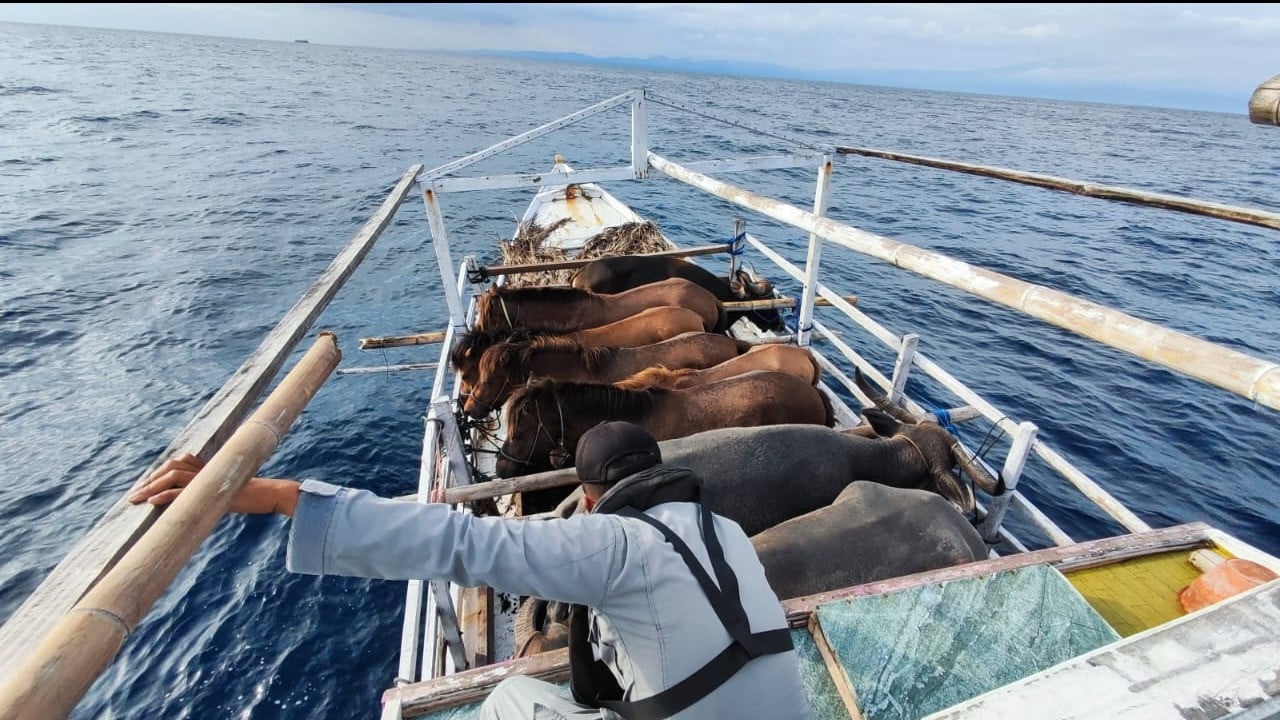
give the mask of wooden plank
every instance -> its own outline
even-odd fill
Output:
[[[579,481],[574,468],[566,468],[535,473],[527,475],[447,488],[444,494],[444,502],[448,504],[466,503],[471,501],[536,490],[577,485]]]
[[[525,658],[503,662],[425,681],[392,688],[384,692],[383,703],[399,698],[404,717],[413,717],[438,710],[481,700],[502,680],[515,675],[525,675],[550,682],[561,682],[567,680],[569,675],[568,648],[562,648]]]
[[[1097,565],[1158,551],[1201,546],[1208,542],[1210,527],[1203,523],[1197,522],[1140,533],[1136,533],[1012,555],[900,577],[788,600],[783,603],[791,627],[801,627],[809,623],[809,616],[817,606],[849,598],[890,593],[918,586],[968,578],[1045,563],[1052,565],[1063,571]]]
[[[238,427],[229,439],[195,475],[145,535],[118,562],[71,610],[60,618],[31,653],[24,654],[0,684],[0,716],[9,720],[31,720],[68,717],[84,694],[117,655],[125,641],[231,507],[238,492],[255,475],[338,364],[341,355],[334,334],[323,332],[304,356],[249,419]]]
[[[1152,323],[1094,302],[963,262],[940,253],[900,242],[814,215],[794,206],[690,170],[650,152],[650,165],[668,176],[789,225],[818,234],[826,240],[1010,308],[1185,375],[1204,381],[1270,408],[1280,410],[1280,362],[1260,358]],[[841,307],[849,314],[857,311],[851,307]]]
[[[301,339],[369,251],[393,217],[396,210],[412,190],[421,165],[409,167],[383,203],[247,359],[148,468],[144,470],[128,490],[142,482],[163,461],[185,450],[205,459],[211,457],[246,416]],[[127,490],[0,628],[0,681],[82,596],[155,521],[159,513],[152,505],[132,505],[125,500]]]
[[[845,669],[837,660],[823,632],[815,612],[808,621],[808,629],[813,638],[833,683],[848,713],[851,720],[862,720],[863,716],[857,701],[856,693]]]
[[[486,666],[492,662],[491,651],[493,646],[492,631],[493,597],[491,588],[481,586],[472,588],[462,588],[459,606],[459,619],[468,663],[467,667],[474,668]]]
[[[417,333],[401,336],[393,336],[362,338],[359,342],[359,349],[363,350],[416,345],[441,343],[445,338],[445,331]]]
[[[853,154],[960,172],[1068,192],[1089,197],[1126,202],[1200,215],[1274,229],[1280,229],[1280,213],[1148,192],[996,167],[950,161],[933,158],[859,147],[837,146],[836,151],[842,154]],[[1272,104],[1280,102],[1280,80],[1273,78],[1276,84]],[[1253,106],[1251,101],[1251,120]]]
[[[478,273],[483,277],[491,277],[505,275],[576,268],[584,266],[599,258],[582,259],[530,264],[488,266],[479,268]],[[640,254],[639,257],[686,257],[707,255],[719,253],[726,253],[730,251],[730,245],[726,244],[693,247],[692,248],[671,250]]]

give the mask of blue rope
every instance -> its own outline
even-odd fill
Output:
[[[729,254],[733,257],[738,257],[744,254],[746,249],[745,238],[745,232],[737,235],[729,241],[730,249]]]
[[[945,409],[933,409],[933,413],[939,425],[950,433],[954,437],[958,437],[959,429],[952,421],[949,411]]]

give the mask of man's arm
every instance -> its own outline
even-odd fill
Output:
[[[621,519],[611,516],[586,515],[566,520],[525,520],[477,517],[436,503],[424,504],[385,499],[368,492],[311,481],[304,483],[290,532],[287,565],[294,572],[390,579],[447,579],[465,586],[484,584],[507,592],[600,607],[608,596],[612,579],[617,578],[627,550]]]
[[[274,478],[252,478],[233,499],[231,511],[250,514],[277,513],[292,517],[286,566],[292,571],[317,575],[330,574],[383,579],[448,579],[467,586],[484,584],[509,592],[600,607],[626,556],[626,540],[618,517],[589,515],[569,520],[519,520],[475,517],[440,504],[423,504],[389,500],[369,493],[313,481],[304,483]],[[186,454],[167,462],[129,497],[130,501],[166,505],[178,495],[204,464],[199,459]]]
[[[251,514],[265,514],[276,513],[292,517],[298,502],[300,483],[289,480],[256,477],[249,480],[233,499],[229,511],[234,513]],[[185,453],[167,461],[149,476],[148,481],[132,492],[128,497],[129,501],[136,504],[144,501],[157,506],[167,505],[175,499],[203,466],[204,462],[190,453]]]

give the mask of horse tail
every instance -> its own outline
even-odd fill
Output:
[[[721,333],[725,333],[728,329],[730,325],[728,315],[723,303],[717,300],[716,302],[717,316],[717,320],[712,332]]]
[[[806,348],[807,355],[813,367],[813,379],[812,384],[816,387],[821,377],[821,366],[812,350]]]
[[[832,403],[826,392],[815,386],[815,390],[818,394],[822,402],[825,413],[825,423],[826,427],[834,427],[836,423],[834,408]]]

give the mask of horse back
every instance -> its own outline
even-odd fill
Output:
[[[597,259],[580,269],[571,280],[571,286],[603,294],[616,294],[645,285],[673,278],[688,280],[710,291],[721,301],[735,300],[727,280],[719,277],[695,263],[678,258],[629,255]]]

